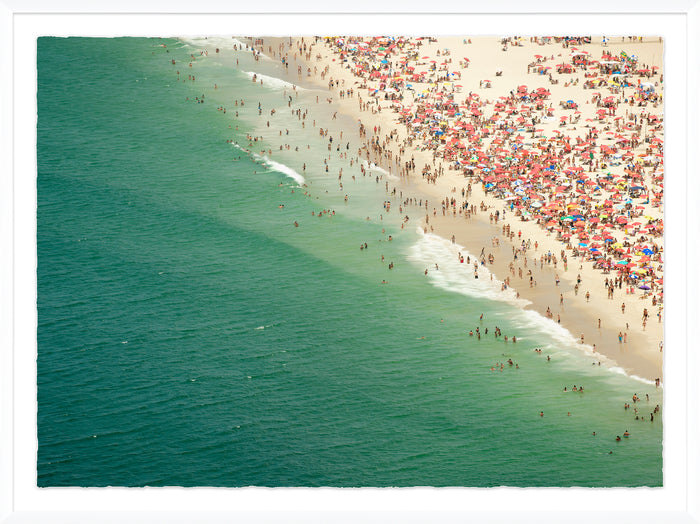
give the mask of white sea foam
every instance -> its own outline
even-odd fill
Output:
[[[250,46],[246,47],[246,43],[234,37],[219,36],[199,37],[189,36],[187,37],[179,37],[178,39],[185,44],[201,50],[205,49],[210,50],[218,49],[223,50],[231,50],[234,46],[238,46],[238,49],[241,50],[250,52]],[[260,51],[256,51],[256,53],[259,57],[271,60],[271,58]]]
[[[399,178],[392,175],[386,170],[380,167],[374,163],[370,163],[366,161],[363,161],[363,164],[366,169],[370,171],[374,171],[379,172],[383,174],[389,175],[390,177],[398,179]]]
[[[291,178],[301,185],[307,183],[304,177],[292,168],[284,164],[274,161],[267,156],[254,153],[236,143],[231,144],[236,148],[250,154],[252,158],[261,163],[266,167],[273,171],[281,173]]]
[[[205,48],[211,48],[228,49],[233,47],[234,43],[241,43],[229,37],[222,37],[186,36],[184,37],[179,37],[179,40],[191,46],[202,49]]]
[[[214,48],[225,49],[232,49],[234,45],[237,45],[241,48],[245,49],[246,44],[235,38],[223,36],[185,36],[177,38],[181,41],[191,46],[199,48],[216,49]]]
[[[270,159],[266,155],[260,158],[264,164],[268,167],[273,170],[284,174],[293,179],[301,185],[305,183],[305,178],[300,174],[290,167],[284,164],[275,161]]]
[[[474,278],[473,262],[477,258],[458,244],[453,244],[449,241],[431,233],[424,234],[420,229],[421,239],[411,247],[410,253],[408,258],[425,266],[429,271],[428,275],[431,283],[440,288],[472,297],[484,298],[507,303],[523,307],[531,302],[524,299],[518,298],[515,291],[511,289],[501,290],[502,282],[493,277],[487,266],[479,265],[478,270],[478,278]],[[458,254],[462,253],[465,262],[461,264]],[[467,256],[471,258],[471,264],[466,263]],[[438,269],[434,268],[437,262]]]
[[[270,88],[279,90],[284,89],[293,90],[295,87],[297,91],[302,91],[304,89],[294,84],[278,78],[274,77],[251,71],[240,71],[252,79],[254,75],[257,75],[257,80],[262,80],[262,85]]]
[[[647,385],[655,385],[655,381],[643,378],[636,375],[631,375],[627,373],[624,369],[617,366],[608,367],[611,372],[626,376]]]
[[[293,179],[301,185],[305,183],[305,178],[300,174],[290,167],[284,164],[275,161],[266,156],[261,156],[253,153],[254,158],[260,161],[267,167],[272,170],[284,174]]]
[[[553,355],[562,352],[574,352],[600,362],[612,373],[626,376],[641,383],[653,385],[653,381],[629,374],[612,359],[595,351],[590,344],[580,344],[577,337],[554,320],[547,318],[536,311],[523,308],[532,302],[519,298],[513,289],[501,290],[502,282],[495,278],[491,281],[491,273],[486,266],[479,265],[478,273],[479,278],[475,280],[473,264],[475,257],[462,246],[436,235],[417,229],[422,238],[410,248],[409,259],[427,268],[429,281],[439,288],[471,297],[487,299],[506,303],[519,308],[509,313],[509,322],[515,327],[521,329],[520,339],[550,340],[550,342],[539,344],[544,350]],[[459,252],[465,258],[464,264],[459,261]],[[465,263],[468,255],[471,259],[471,264]],[[439,269],[434,269],[437,262]]]

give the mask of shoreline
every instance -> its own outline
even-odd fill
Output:
[[[613,300],[605,298],[605,274],[572,256],[571,244],[567,248],[533,222],[517,220],[506,208],[507,202],[487,195],[477,177],[463,177],[446,162],[434,156],[430,150],[420,150],[412,144],[405,145],[410,136],[404,124],[397,122],[398,111],[387,109],[391,104],[368,103],[357,78],[339,66],[338,54],[331,52],[325,44],[318,42],[312,47],[316,62],[306,60],[301,54],[294,63],[318,72],[323,66],[323,77],[287,74],[290,82],[320,90],[327,89],[332,102],[320,105],[329,116],[336,110],[360,122],[365,129],[365,145],[358,156],[363,160],[376,163],[397,178],[390,183],[415,198],[430,200],[430,224],[425,224],[425,219],[412,216],[410,223],[426,228],[445,239],[452,238],[476,256],[485,247],[486,253],[493,252],[495,260],[489,268],[500,281],[511,278],[510,287],[532,303],[524,308],[534,310],[546,317],[548,307],[554,322],[560,317],[560,323],[577,339],[584,334],[584,344],[597,353],[611,367],[620,366],[628,373],[651,381],[662,380],[663,354],[658,345],[663,339],[663,323],[658,322],[654,310],[644,329],[639,318],[649,301],[640,301],[641,293],[629,295],[619,288]],[[460,213],[455,218],[443,217],[435,204],[447,195],[456,197],[470,183],[472,191],[467,198],[472,211],[468,220]],[[526,253],[530,267],[524,268],[522,255],[511,273],[509,266],[512,259],[512,243],[502,232],[506,223],[514,233],[522,230],[524,239],[538,243],[538,249],[530,248]],[[563,249],[569,261],[568,270],[548,264],[534,270],[533,277],[537,284],[531,288],[527,283],[527,270],[532,269],[534,257],[550,251],[559,258]],[[418,178],[418,166],[431,166],[439,174],[429,184]],[[289,38],[264,39],[263,49],[271,45],[279,49],[288,48]],[[497,211],[507,216],[496,225],[487,223],[488,214]],[[401,170],[409,157],[415,165],[415,170]],[[354,89],[351,96],[339,97],[339,90]],[[578,294],[573,290],[579,273],[582,279]],[[495,237],[500,240],[500,248],[492,247],[490,240]],[[428,51],[423,48],[422,53],[435,58],[435,49]],[[413,215],[416,207],[405,206],[407,215]],[[295,38],[292,49],[302,45],[301,39]],[[338,81],[338,87],[328,85],[331,78]],[[397,208],[402,204],[393,196],[393,203]],[[472,56],[477,46],[469,45],[469,51]],[[518,270],[522,268],[526,272],[521,280]],[[454,46],[455,39],[442,39]],[[554,275],[559,274],[560,284],[555,283]],[[625,302],[625,314],[621,314],[621,304]],[[590,292],[590,303],[585,300],[586,292]],[[621,343],[617,338],[620,333],[624,339]],[[431,210],[439,211],[432,217]]]

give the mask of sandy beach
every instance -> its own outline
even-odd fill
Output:
[[[357,119],[363,145],[357,157],[384,167],[404,202],[392,197],[398,209],[402,204],[412,224],[458,243],[474,256],[481,254],[495,277],[531,303],[526,305],[567,328],[590,356],[593,365],[601,363],[653,381],[662,379],[663,301],[663,165],[662,42],[650,39],[594,37],[591,42],[528,38],[504,40],[496,38],[381,39],[337,37],[322,39],[264,39],[256,48],[288,63],[289,81],[326,88],[329,94],[323,105],[329,116],[337,111]],[[553,160],[558,164],[529,191],[512,191],[535,180]],[[423,215],[409,199],[429,202]],[[516,163],[521,153],[537,162]],[[556,156],[546,157],[553,145],[561,148]]]
[[[653,487],[665,485],[665,422],[661,351],[664,263],[662,69],[653,69],[660,42],[542,39],[456,38],[245,38],[227,35],[172,38],[39,38],[37,42],[37,449],[29,450],[38,486],[383,487]],[[85,79],[67,87],[55,78]]]
[[[450,157],[441,156],[426,145],[427,132],[419,134],[400,120],[404,108],[440,99],[448,93],[460,103],[478,99],[484,109],[497,100],[507,99],[522,85],[521,92],[547,91],[539,112],[524,111],[528,118],[535,114],[534,127],[517,129],[521,138],[549,140],[562,134],[581,141],[591,131],[609,134],[601,137],[605,146],[614,128],[616,139],[639,135],[640,127],[622,130],[612,113],[601,112],[593,97],[607,99],[610,90],[620,115],[649,114],[662,121],[662,103],[620,103],[634,92],[638,79],[629,79],[626,89],[611,83],[585,89],[585,81],[613,78],[567,67],[577,55],[590,59],[589,70],[598,70],[604,54],[612,66],[615,57],[636,55],[637,69],[648,70],[654,91],[661,91],[663,43],[618,37],[607,39],[604,45],[600,37],[587,44],[522,39],[504,44],[496,38],[441,38],[431,41],[421,39],[411,71],[428,70],[442,60],[441,70],[457,73],[442,82],[432,81],[435,76],[413,76],[412,83],[392,84],[367,81],[371,78],[381,81],[381,74],[357,74],[355,64],[343,62],[341,39],[320,40],[304,54],[302,39],[293,42],[291,49],[299,52],[300,71],[308,70],[297,79],[328,86],[331,97],[330,107],[356,117],[364,127],[367,147],[359,153],[399,177],[403,194],[431,201],[428,225],[421,219],[421,226],[466,247],[470,253],[493,254],[492,271],[499,280],[505,281],[531,304],[527,306],[563,325],[577,338],[581,337],[595,364],[602,359],[609,366],[620,366],[629,373],[653,380],[662,377],[663,308],[661,287],[655,287],[658,301],[635,285],[618,282],[611,299],[605,281],[617,276],[617,271],[594,269],[587,250],[574,257],[578,238],[563,241],[554,228],[545,229],[530,216],[527,221],[510,210],[510,202],[484,190],[487,170],[456,170]],[[645,204],[635,203],[637,214],[656,222],[663,220],[662,198],[653,205],[650,197]],[[618,229],[612,237],[617,242],[648,243],[651,238],[630,229]],[[663,141],[663,133],[647,124],[636,152],[649,155],[649,137]],[[585,169],[591,178],[608,172],[616,176],[623,173],[624,162],[602,168],[602,158],[597,168]],[[662,283],[662,245],[653,258],[655,279]],[[435,177],[426,179],[417,168],[401,172],[409,159],[416,166],[428,166]],[[664,185],[647,174],[642,185],[645,189],[653,183],[658,197]],[[510,269],[514,253],[523,241],[530,245]],[[598,202],[611,198],[612,191],[596,186]],[[552,252],[559,260],[558,268],[553,262],[540,264],[540,257]],[[391,58],[380,51],[389,49],[388,41],[385,46],[375,43],[377,58]],[[442,202],[456,198],[456,204],[442,216]],[[663,158],[657,155],[652,173],[662,173]],[[541,66],[548,73],[560,64],[562,73],[544,74],[535,73]],[[383,85],[384,97],[367,95]],[[469,219],[461,212],[465,201],[470,205]],[[501,218],[496,225],[489,217],[498,210]],[[387,98],[387,92],[403,98],[400,103]],[[575,112],[561,104],[574,100]],[[288,59],[297,61],[296,53],[286,51]],[[598,161],[599,152],[590,149],[591,157]],[[352,95],[339,96],[339,92],[353,89]],[[466,199],[461,196],[468,187],[472,190]],[[501,143],[491,135],[491,146]],[[494,247],[493,238],[498,238],[500,247]],[[288,41],[280,40],[275,43],[278,47]],[[503,234],[508,226],[512,237]],[[563,268],[562,253],[568,260]],[[642,322],[645,309],[648,319]]]

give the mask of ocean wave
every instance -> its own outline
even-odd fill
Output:
[[[503,282],[495,278],[486,266],[479,265],[478,278],[474,278],[473,262],[467,265],[466,260],[468,256],[473,261],[477,258],[462,246],[430,233],[424,233],[419,229],[421,239],[410,248],[409,259],[422,264],[429,270],[428,275],[431,283],[440,288],[472,297],[484,298],[507,303],[521,307],[528,305],[530,301],[519,298],[513,289],[501,290]],[[466,261],[461,263],[459,259],[460,252]]]
[[[625,376],[647,385],[655,385],[655,381],[634,375],[630,375],[627,371],[620,367],[616,366],[612,366],[608,368],[611,372]]]
[[[274,161],[267,156],[254,153],[236,143],[231,144],[236,148],[249,154],[255,160],[261,163],[269,169],[286,175],[296,181],[300,185],[307,183],[304,177],[292,168],[284,164]]]
[[[279,78],[251,71],[240,71],[252,79],[254,75],[257,75],[257,79],[263,81],[263,86],[269,87],[273,89],[295,89],[299,91],[305,90],[304,89],[292,83],[286,81]]]
[[[232,48],[234,44],[241,44],[241,42],[232,38],[220,37],[189,36],[188,36],[183,37],[178,37],[179,40],[191,46],[199,48],[207,47],[208,48]]]
[[[275,161],[270,159],[266,156],[261,156],[254,153],[254,157],[256,157],[267,167],[274,171],[282,173],[293,179],[301,185],[305,183],[305,179],[302,175],[297,172],[292,168],[284,164]]]
[[[380,167],[374,163],[372,162],[363,161],[363,165],[367,170],[372,171],[379,172],[388,176],[388,178],[394,179],[398,180],[400,178],[394,175],[393,175],[388,171]]]
[[[532,302],[518,297],[514,289],[501,290],[502,282],[495,278],[491,279],[491,273],[486,266],[480,265],[478,271],[479,279],[474,278],[473,263],[474,255],[460,245],[431,233],[425,233],[419,228],[420,240],[411,246],[408,259],[421,264],[428,268],[428,278],[433,285],[442,289],[472,297],[492,300],[509,304],[518,308],[509,314],[510,322],[517,328],[523,329],[521,333],[517,333],[518,338],[522,340],[530,339],[539,341],[548,340],[537,344],[550,353],[564,351],[592,358],[604,365],[611,373],[622,375],[648,385],[654,385],[653,381],[626,372],[615,360],[595,351],[592,345],[579,343],[579,339],[567,329],[555,321],[534,310],[524,308]],[[459,261],[459,252],[465,258],[464,264]],[[468,256],[473,260],[471,264],[465,263]]]
[[[302,185],[305,183],[305,179],[302,175],[297,172],[292,168],[284,164],[275,161],[266,156],[257,155],[254,152],[253,157],[261,162],[267,167],[272,170],[284,174],[289,177],[296,181],[298,184]]]
[[[209,48],[232,49],[235,44],[244,49],[247,45],[236,38],[221,36],[184,36],[177,39],[182,42],[193,47],[202,48],[204,47]]]
[[[178,40],[184,44],[199,49],[207,48],[208,49],[216,49],[214,48],[229,50],[233,49],[234,46],[238,46],[238,50],[250,51],[250,46],[235,37],[214,36],[204,37],[196,37],[191,36],[187,37],[178,37]],[[256,51],[256,56],[266,59],[271,60],[271,58],[260,51]]]

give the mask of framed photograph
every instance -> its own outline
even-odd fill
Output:
[[[698,359],[693,345],[697,303],[697,169],[698,2],[638,3],[626,9],[601,3],[580,6],[460,3],[343,6],[326,4],[243,6],[146,3],[96,6],[1,1],[2,52],[0,219],[0,403],[0,522],[230,522],[563,522],[698,522]]]

